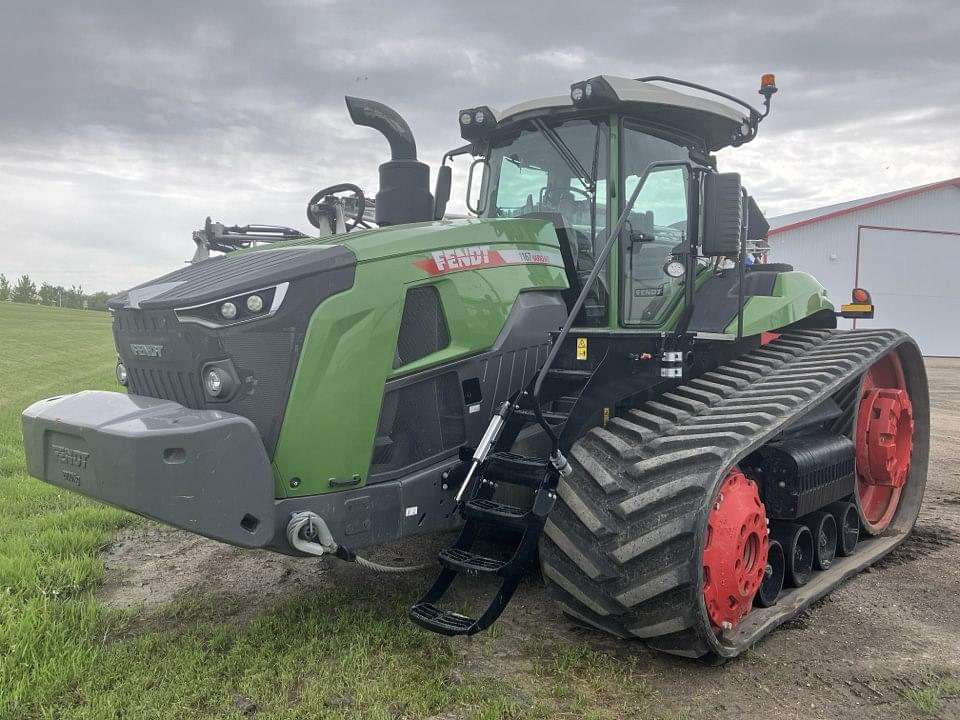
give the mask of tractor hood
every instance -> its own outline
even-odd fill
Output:
[[[352,290],[362,267],[376,265],[357,287],[341,317],[362,317],[366,308],[383,305],[383,311],[393,313],[402,301],[405,284],[462,270],[517,264],[544,275],[543,284],[550,284],[563,264],[555,231],[547,221],[528,219],[442,221],[384,228],[334,237],[295,240],[233,252],[184,267],[112,298],[113,330],[119,361],[125,370],[130,394],[173,401],[193,410],[221,410],[249,418],[259,431],[268,455],[273,460],[294,378],[314,315],[333,296]],[[224,387],[214,396],[204,382],[211,369],[219,372]],[[329,342],[335,346],[344,330],[341,326]]]
[[[138,286],[111,299],[108,306],[113,310],[132,309],[176,309],[214,301],[238,294],[304,278],[322,273],[346,269],[356,264],[356,256],[344,245],[312,244],[304,247],[274,246],[249,252],[237,252],[215,257],[180,269]]]

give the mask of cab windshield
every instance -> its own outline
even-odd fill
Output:
[[[493,144],[488,155],[490,171],[487,183],[484,215],[488,217],[519,217],[548,214],[553,216],[554,224],[565,230],[578,276],[583,280],[589,275],[603,242],[607,225],[606,198],[608,163],[608,126],[605,120],[597,118],[572,120],[550,124],[536,119],[519,132]],[[583,324],[602,325],[606,323],[606,308],[609,283],[605,274],[601,274],[585,305]]]
[[[581,281],[589,275],[606,239],[609,218],[607,210],[609,129],[605,118],[581,118],[550,124],[543,120],[530,120],[521,131],[494,142],[489,150],[483,216],[490,217],[548,216],[568,239],[575,268]],[[629,215],[620,242],[619,270],[620,322],[624,325],[661,325],[670,318],[682,300],[685,279],[667,274],[666,268],[687,239],[691,179],[685,167],[674,167],[651,171]],[[620,184],[624,200],[631,195],[650,163],[657,161],[683,161],[689,158],[690,144],[674,141],[628,118],[623,120],[620,133]],[[606,325],[608,316],[609,272],[602,272],[588,297],[578,325]]]

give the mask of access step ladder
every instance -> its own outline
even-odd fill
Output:
[[[500,616],[535,559],[539,540],[547,516],[555,503],[558,475],[546,458],[532,458],[507,452],[491,453],[480,470],[472,492],[462,509],[466,521],[453,545],[440,551],[438,558],[441,568],[440,573],[430,589],[409,611],[409,618],[418,625],[442,635],[472,635],[487,628]],[[501,580],[499,588],[486,609],[477,619],[437,606],[459,574],[496,576]],[[505,529],[520,530],[522,535],[511,557],[504,560],[487,557],[471,551],[475,542],[485,535],[495,536]],[[492,499],[496,486],[501,483],[523,486],[535,490],[530,508],[521,508],[497,502]]]

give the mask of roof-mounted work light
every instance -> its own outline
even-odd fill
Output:
[[[590,79],[572,84],[570,91],[571,101],[577,106],[597,106],[617,103],[619,99],[615,91],[606,79],[601,76],[598,76]]]
[[[497,127],[497,120],[492,110],[487,106],[480,106],[475,108],[460,110],[459,119],[462,138],[469,141],[476,141],[487,137]]]

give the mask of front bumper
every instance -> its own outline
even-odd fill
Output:
[[[312,511],[324,518],[337,541],[355,549],[413,535],[458,527],[458,515],[451,511],[449,492],[440,489],[462,464],[454,457],[398,480],[318,495],[275,499],[272,468],[259,433],[250,419],[218,410],[192,410],[172,401],[112,392],[88,391],[40,401],[28,407],[21,416],[28,473],[34,477],[156,520],[233,545],[299,555],[286,538],[287,523],[294,512]]]
[[[39,479],[201,535],[243,547],[267,547],[274,542],[277,533],[272,469],[260,436],[252,422],[238,415],[214,410],[191,410],[171,401],[112,392],[88,391],[41,401],[29,406],[21,415],[28,473]]]

